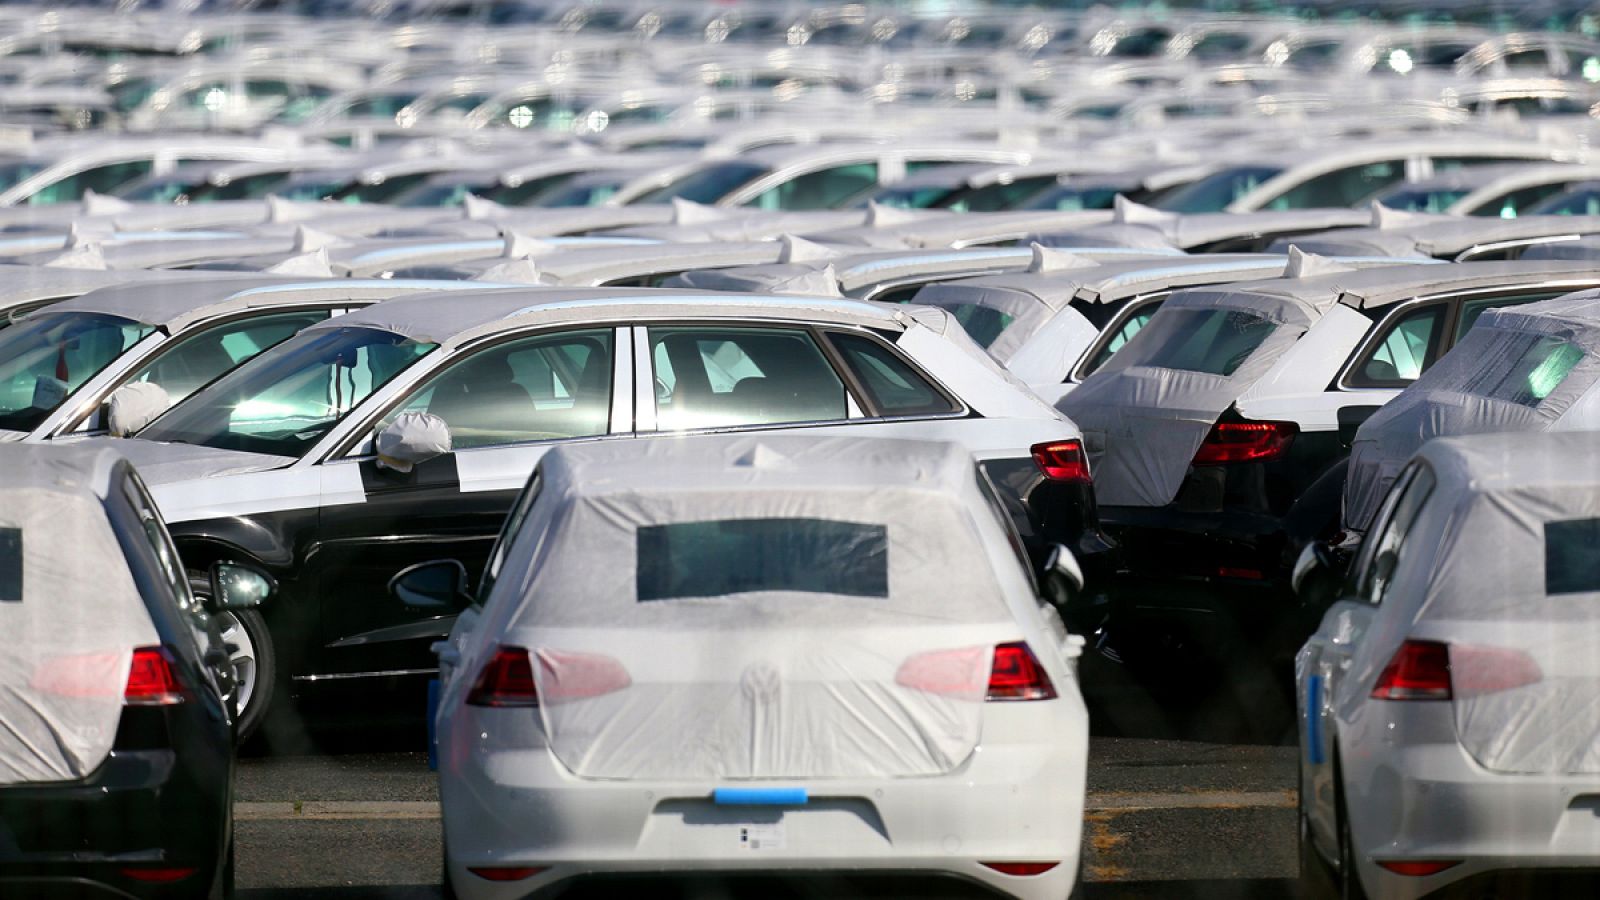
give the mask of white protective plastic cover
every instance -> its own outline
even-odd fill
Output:
[[[45,457],[44,453],[8,449],[0,458],[8,474],[0,495],[0,631],[7,636],[0,654],[0,786],[81,779],[99,766],[111,749],[119,722],[133,649],[160,643],[100,500],[87,486],[92,474],[81,467]]]
[[[607,779],[705,779],[907,777],[949,772],[977,746],[993,646],[1023,636],[1006,598],[1031,595],[1022,565],[979,491],[972,458],[957,445],[852,439],[718,438],[580,444],[554,450],[541,462],[539,495],[497,579],[480,628],[499,642],[531,650],[544,730],[555,756],[579,777]],[[940,683],[937,693],[907,683]]]
[[[1458,741],[1481,766],[1492,771],[1529,774],[1600,774],[1600,595],[1600,440],[1593,434],[1507,435],[1434,442],[1424,453],[1439,484],[1421,523],[1401,548],[1403,561],[1412,543],[1426,552],[1405,563],[1389,595],[1416,603],[1412,635],[1449,643]]]
[[[1196,452],[1224,411],[1234,404],[1321,315],[1320,310],[1290,297],[1242,290],[1196,289],[1173,294],[1145,326],[1101,368],[1057,404],[1057,408],[1082,428],[1094,475],[1097,502],[1111,506],[1161,507],[1176,497]],[[1222,332],[1251,320],[1271,329],[1258,343],[1248,346],[1224,373],[1165,366],[1197,330],[1185,315],[1212,311],[1236,315],[1220,323],[1210,322],[1205,327],[1217,329],[1219,343],[1228,339]]]
[[[1365,532],[1398,473],[1415,452],[1433,437],[1490,433],[1544,431],[1566,426],[1565,415],[1586,409],[1576,404],[1600,383],[1600,291],[1584,291],[1532,304],[1484,311],[1465,337],[1413,383],[1361,425],[1354,439],[1344,496],[1345,527]],[[1600,421],[1572,423],[1579,427],[1600,428]]]

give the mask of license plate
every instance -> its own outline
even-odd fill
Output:
[[[738,845],[740,849],[759,852],[784,849],[786,841],[785,830],[783,821],[773,823],[751,824],[738,826]]]

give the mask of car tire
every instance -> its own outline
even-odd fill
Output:
[[[1366,900],[1366,895],[1356,870],[1356,855],[1345,802],[1342,777],[1336,781],[1336,809],[1339,833],[1338,846],[1339,853],[1338,894],[1340,900]]]
[[[243,744],[259,729],[275,696],[278,679],[275,650],[263,616],[256,610],[218,612],[214,617],[225,640],[234,648],[229,651],[236,681],[234,695],[237,742]],[[208,574],[190,571],[188,575],[192,593],[198,598],[209,597],[211,589]]]

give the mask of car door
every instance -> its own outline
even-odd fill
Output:
[[[1351,676],[1352,663],[1377,618],[1405,546],[1405,539],[1436,484],[1432,471],[1421,462],[1413,462],[1396,480],[1351,570],[1340,599],[1329,608],[1317,629],[1304,646],[1297,661],[1297,682],[1303,722],[1301,745],[1303,753],[1301,789],[1310,800],[1304,804],[1321,846],[1331,859],[1335,851],[1333,763],[1341,713],[1360,701],[1360,687]]]
[[[427,413],[441,418],[451,429],[453,450],[402,473],[380,466],[364,440],[355,454],[323,465],[358,467],[365,502],[324,507],[319,514],[319,542],[304,564],[317,601],[316,649],[306,663],[310,671],[324,674],[415,673],[433,668],[430,644],[449,633],[454,614],[409,609],[388,593],[388,582],[398,571],[417,562],[446,558],[460,560],[474,578],[483,570],[492,545],[513,502],[542,455],[556,444],[632,433],[631,390],[615,391],[616,384],[632,385],[631,355],[615,351],[630,346],[629,328],[585,327],[514,335],[453,354],[374,419],[368,437],[405,412]]]

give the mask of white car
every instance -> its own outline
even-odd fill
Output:
[[[721,435],[662,441],[567,445],[545,456],[511,514],[473,605],[439,651],[450,665],[437,718],[446,882],[462,900],[509,900],[583,876],[635,873],[814,873],[820,870],[949,876],[1022,898],[1066,898],[1077,874],[1087,754],[1087,718],[1073,662],[1083,644],[1040,597],[1007,516],[966,450],[955,444],[864,439]],[[460,563],[444,560],[416,565],[393,582],[401,599],[456,584]]]
[[[1296,659],[1301,723],[1300,815],[1303,867],[1316,878],[1325,860],[1335,862],[1347,897],[1415,898],[1453,887],[1452,896],[1578,896],[1553,889],[1567,877],[1600,875],[1600,820],[1595,813],[1600,786],[1600,705],[1594,701],[1600,676],[1600,572],[1594,552],[1600,541],[1600,438],[1592,433],[1518,434],[1441,438],[1424,445],[1395,482],[1354,565],[1343,599],[1333,605]]]

